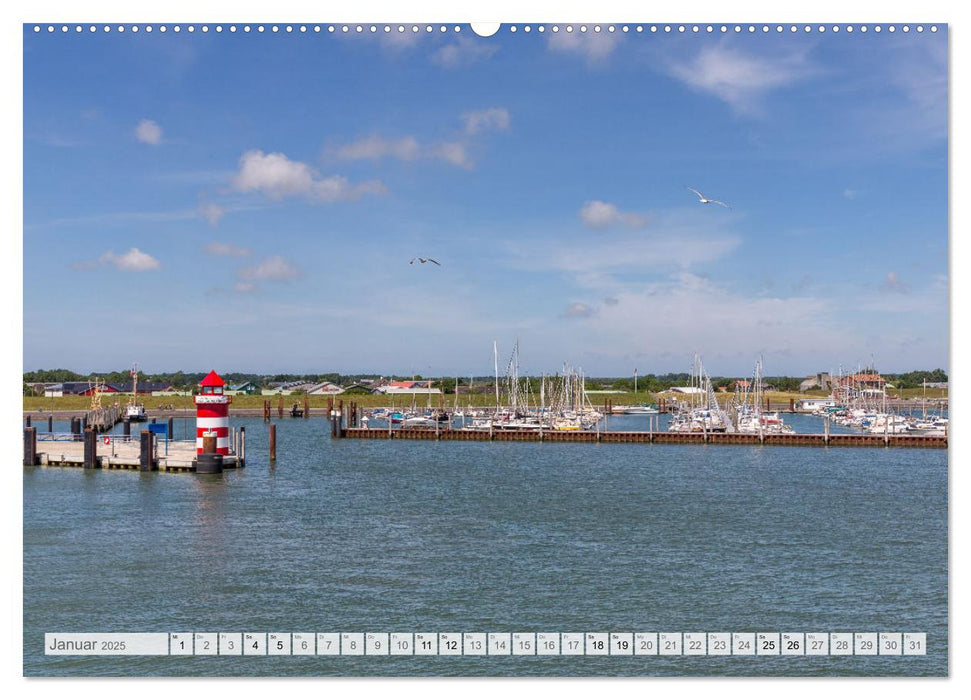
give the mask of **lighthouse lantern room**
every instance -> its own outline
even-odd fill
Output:
[[[197,454],[203,451],[203,434],[211,430],[216,436],[217,453],[224,455],[229,454],[229,432],[228,409],[231,397],[224,394],[225,381],[215,371],[211,371],[200,383],[201,393],[194,398],[197,408]]]

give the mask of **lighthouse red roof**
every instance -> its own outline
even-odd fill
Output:
[[[210,386],[225,386],[225,382],[215,371],[211,371],[200,383],[199,386],[205,387]]]

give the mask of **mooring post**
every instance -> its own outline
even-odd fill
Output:
[[[276,459],[276,424],[271,423],[269,427],[269,458],[272,466]]]
[[[49,414],[48,419],[48,433],[53,433],[53,416]]]
[[[71,417],[71,433],[76,436],[80,434],[80,420],[76,417]]]
[[[309,395],[305,394],[304,397],[304,415],[303,413],[305,419],[309,418],[310,411],[309,402]]]
[[[790,397],[789,402],[789,412],[794,414],[795,410],[795,405],[794,398]]]
[[[167,422],[167,440],[171,440],[174,439],[174,420],[171,416]]]
[[[269,400],[263,400],[263,418],[264,422],[269,422],[270,418],[270,404]]]
[[[80,431],[83,431],[87,429],[87,416],[86,414],[80,418]]]
[[[129,437],[130,437],[131,433],[131,423],[129,419],[125,419],[123,422],[123,435]]]
[[[830,418],[828,415],[824,417],[824,444],[828,446],[830,439]]]
[[[885,425],[884,440],[885,446],[889,444],[889,428],[890,418],[889,414],[885,416]]]
[[[31,427],[32,424],[31,419],[31,415],[27,414],[25,418],[25,427]]]
[[[27,426],[24,430],[24,453],[23,462],[24,466],[35,466],[37,463],[36,428]]]
[[[140,471],[153,471],[156,467],[153,451],[153,434],[148,430],[142,430],[140,434]]]
[[[282,418],[284,414],[284,398],[282,392],[279,396],[278,407],[278,418]]]
[[[337,435],[336,432],[336,420],[335,411],[332,407],[328,412],[328,418],[330,422],[330,430],[332,439],[336,439]]]
[[[239,467],[245,467],[245,456],[246,452],[245,439],[245,427],[240,427],[239,432],[239,452],[237,462]]]
[[[86,469],[93,469],[97,467],[97,459],[96,434],[94,430],[90,428],[85,428],[83,440],[83,467]]]

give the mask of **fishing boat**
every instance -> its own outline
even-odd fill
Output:
[[[136,401],[137,397],[138,367],[135,363],[130,372],[133,381],[132,392],[132,396],[125,408],[124,419],[131,422],[145,422],[147,418],[144,405]]]

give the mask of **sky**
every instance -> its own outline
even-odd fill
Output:
[[[680,32],[592,31],[502,29],[491,38],[478,37],[465,25],[432,31],[320,31],[228,31],[147,31],[36,32],[24,26],[23,369],[64,367],[83,372],[125,368],[135,361],[146,371],[356,372],[458,376],[490,374],[497,341],[501,367],[518,339],[521,373],[555,372],[566,362],[595,377],[687,371],[697,352],[713,376],[746,375],[762,355],[766,375],[802,375],[874,364],[884,372],[948,366],[948,218],[947,27],[921,32],[774,31]],[[702,204],[688,186],[729,205]]]

